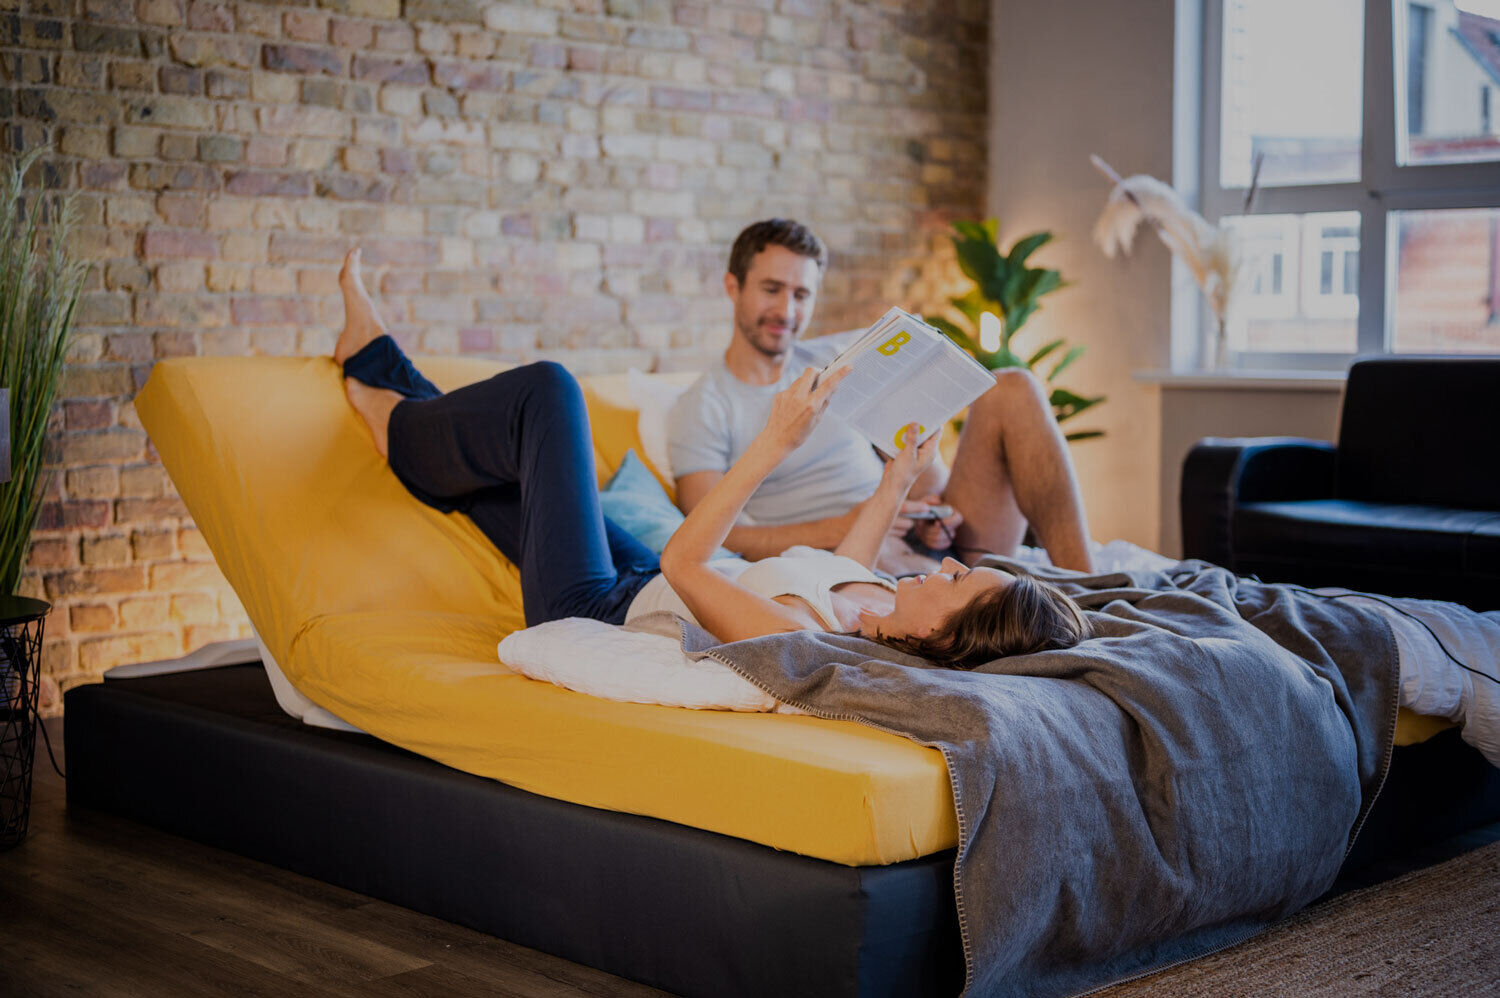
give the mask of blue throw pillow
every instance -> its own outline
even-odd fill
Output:
[[[632,449],[626,452],[618,470],[600,494],[601,507],[605,516],[630,533],[645,546],[659,555],[671,536],[684,520],[684,516],[671,501],[655,476]],[[732,553],[719,547],[712,558],[733,557]]]

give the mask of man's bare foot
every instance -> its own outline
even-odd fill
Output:
[[[360,249],[356,247],[347,253],[338,278],[344,300],[346,323],[335,345],[334,359],[341,366],[367,344],[387,332],[362,284]]]
[[[388,426],[392,410],[403,399],[400,394],[392,390],[372,387],[352,378],[345,378],[346,394],[352,406],[364,420],[372,435],[376,448],[383,458],[388,458]]]

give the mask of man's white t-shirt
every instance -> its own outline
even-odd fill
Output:
[[[675,477],[707,470],[726,472],[766,425],[775,395],[793,382],[808,367],[822,368],[846,345],[847,336],[831,336],[795,344],[779,382],[764,386],[747,385],[734,376],[721,358],[682,395],[668,413],[667,430],[670,461]],[[882,476],[883,462],[865,437],[834,416],[823,418],[808,439],[773,471],[747,502],[744,512],[757,524],[774,525],[809,521],[840,515],[872,495]]]

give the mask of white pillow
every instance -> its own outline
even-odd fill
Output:
[[[627,387],[632,405],[639,411],[638,430],[647,459],[669,482],[675,478],[671,468],[667,437],[667,415],[672,406],[691,384],[695,377],[682,374],[665,375],[648,373],[632,367],[627,372]]]
[[[682,651],[679,641],[664,634],[633,630],[587,618],[567,618],[532,626],[506,636],[497,647],[502,662],[523,675],[582,693],[616,701],[655,704],[693,708],[759,712],[777,711],[778,702],[728,667],[709,658],[690,660]],[[779,712],[796,712],[784,704]]]

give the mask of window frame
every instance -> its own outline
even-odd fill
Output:
[[[1407,140],[1397,119],[1397,87],[1405,87],[1404,59],[1396,59],[1397,15],[1407,0],[1364,0],[1361,176],[1358,182],[1260,187],[1251,215],[1302,214],[1313,212],[1357,211],[1360,217],[1359,298],[1355,354],[1229,350],[1227,368],[1343,371],[1356,355],[1391,353],[1394,334],[1390,294],[1395,285],[1396,245],[1388,236],[1388,216],[1391,211],[1431,209],[1500,208],[1500,161],[1409,165],[1399,162]],[[1200,139],[1198,184],[1201,213],[1212,224],[1229,215],[1241,215],[1247,189],[1220,186],[1224,0],[1202,0]],[[1199,306],[1200,344],[1216,320]],[[1399,29],[1404,50],[1404,26]]]

